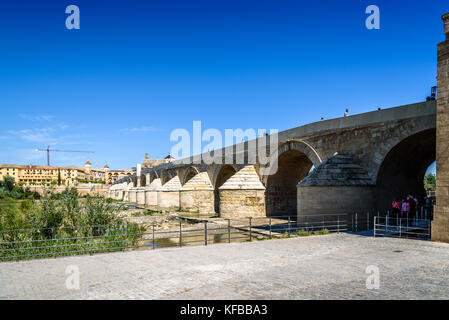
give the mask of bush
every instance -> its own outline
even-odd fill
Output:
[[[31,199],[18,200],[8,197],[0,201],[0,243],[0,261],[7,259],[21,259],[30,254],[35,254],[36,256],[67,255],[101,252],[119,251],[136,244],[143,229],[134,223],[126,223],[116,215],[119,208],[115,203],[103,198],[91,197],[80,199],[77,190],[68,188],[58,195],[51,188],[44,191],[42,198],[38,201]]]

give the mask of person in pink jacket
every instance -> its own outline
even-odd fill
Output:
[[[401,211],[401,217],[403,218],[407,216],[407,215],[410,211],[410,203],[408,201],[404,200],[402,204]]]

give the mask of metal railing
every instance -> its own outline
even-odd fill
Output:
[[[406,218],[401,218],[398,216],[393,217],[388,215],[384,217],[374,217],[374,237],[391,237],[426,240],[430,240],[431,236],[431,221],[430,219]]]
[[[11,230],[0,230],[0,261],[76,255],[143,249],[153,249],[169,247],[180,247],[192,245],[209,245],[215,243],[226,243],[314,235],[344,232],[349,231],[346,214],[335,215],[303,216],[299,218],[286,216],[234,219],[215,218],[206,220],[198,220],[195,224],[179,218],[178,226],[167,230],[156,230],[156,224],[150,223],[136,223],[130,222],[119,225],[105,225],[78,227],[48,228]]]

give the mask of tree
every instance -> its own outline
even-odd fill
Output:
[[[436,185],[436,179],[435,175],[431,174],[426,174],[424,178],[424,185],[426,188],[431,187],[435,187]]]
[[[9,176],[5,176],[1,182],[0,180],[0,186],[8,191],[12,191],[14,189],[15,183],[15,179],[13,177]]]
[[[58,180],[57,181],[59,187],[61,184],[61,173],[59,168],[58,170]]]

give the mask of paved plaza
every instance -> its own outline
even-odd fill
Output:
[[[412,240],[377,238],[352,234],[332,234],[334,235],[202,246],[125,252],[62,258],[0,263],[0,299],[449,299],[449,244],[436,243]],[[73,290],[66,289],[67,269],[69,265],[80,269],[80,288]],[[379,270],[380,288],[368,290],[366,284],[368,266],[377,266]]]

